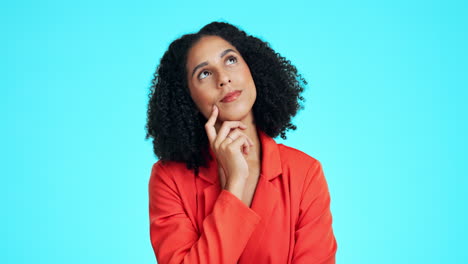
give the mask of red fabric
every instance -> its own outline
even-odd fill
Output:
[[[335,263],[337,244],[332,228],[332,217],[330,209],[330,197],[327,183],[320,162],[300,151],[276,142],[264,133],[259,131],[260,141],[262,145],[262,159],[261,172],[251,206],[247,206],[229,191],[221,189],[218,178],[216,160],[211,161],[209,168],[201,168],[198,176],[194,175],[193,171],[187,170],[184,163],[170,162],[163,165],[159,160],[153,165],[149,182],[150,239],[159,264],[174,263],[305,263]]]

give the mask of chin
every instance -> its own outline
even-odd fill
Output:
[[[244,108],[242,109],[232,109],[221,111],[221,112],[218,119],[221,121],[239,121],[244,119],[250,114],[252,109],[250,108]]]
[[[249,115],[252,111],[253,105],[255,101],[256,100],[240,100],[237,102],[235,101],[230,103],[226,103],[219,106],[220,110],[219,119],[223,121],[238,121],[242,120]]]
[[[232,114],[234,115],[227,114],[229,115],[222,115],[219,117],[219,121],[239,121],[245,118],[246,116],[247,115]]]

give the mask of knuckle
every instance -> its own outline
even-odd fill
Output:
[[[222,125],[223,128],[224,126],[224,128],[229,126],[232,121],[224,121]]]
[[[237,128],[239,125],[239,121],[226,121],[230,127],[235,128]]]

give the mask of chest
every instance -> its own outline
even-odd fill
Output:
[[[257,175],[257,177],[252,177],[246,184],[242,200],[247,205],[258,214],[261,220],[252,234],[238,263],[252,263],[252,259],[258,260],[257,263],[288,263],[294,247],[294,235],[296,212],[289,185],[283,181],[281,176],[271,182],[261,175]],[[217,184],[209,186],[200,186],[196,205],[197,216],[194,224],[201,235],[204,227],[203,222],[206,217],[211,214],[212,209],[217,200],[221,189]]]
[[[255,191],[257,187],[260,174],[260,170],[257,168],[258,169],[253,168],[255,169],[250,169],[249,173],[249,177],[245,185],[242,200],[248,207],[252,207],[252,201],[255,194]]]

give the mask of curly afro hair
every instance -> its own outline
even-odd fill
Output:
[[[222,22],[212,22],[193,34],[186,34],[172,42],[162,57],[154,75],[150,89],[146,128],[146,139],[152,136],[154,153],[162,162],[171,161],[184,162],[188,169],[194,169],[196,174],[200,166],[206,167],[208,160],[214,158],[209,156],[209,143],[204,126],[207,120],[198,110],[190,95],[187,83],[186,63],[188,51],[202,36],[219,36],[228,42],[236,48],[249,66],[257,91],[257,97],[253,107],[254,120],[257,128],[273,138],[279,135],[286,140],[286,130],[295,130],[296,126],[291,123],[291,119],[295,116],[298,110],[303,108],[299,101],[305,101],[301,94],[307,84],[306,80],[298,73],[296,67],[288,60],[272,49],[269,44],[256,37],[248,35],[243,31],[230,24]]]

